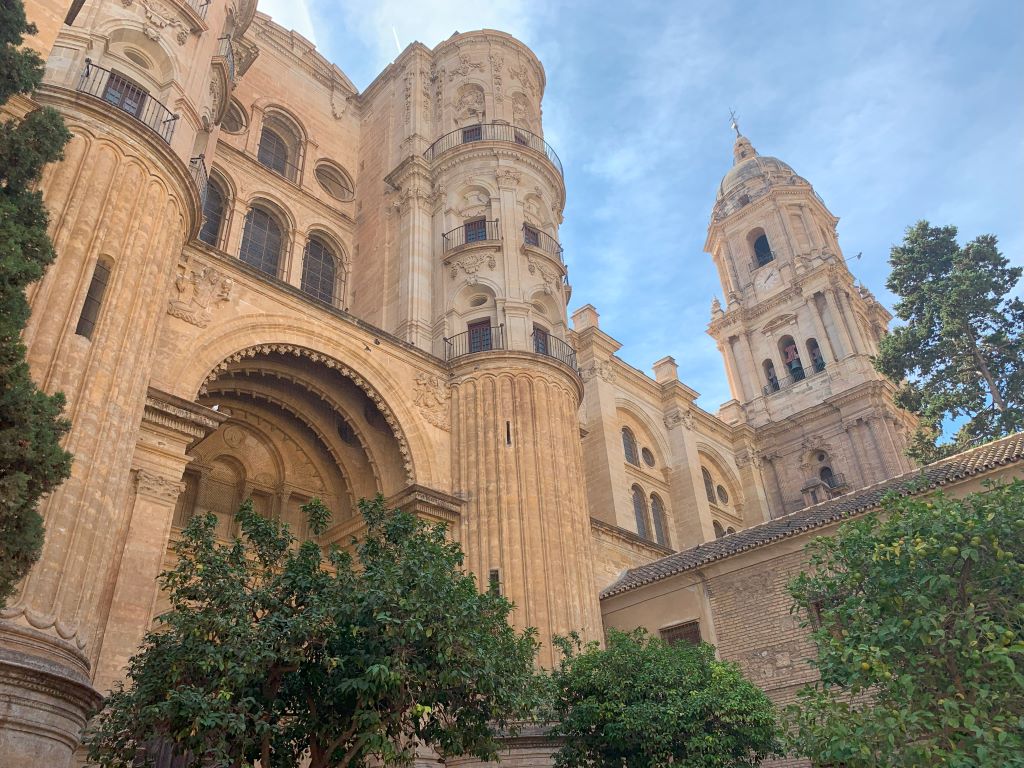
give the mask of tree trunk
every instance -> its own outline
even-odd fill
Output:
[[[979,371],[987,383],[991,396],[996,407],[1001,414],[1007,412],[1007,405],[996,384],[983,357],[979,351],[972,334],[972,351]]]

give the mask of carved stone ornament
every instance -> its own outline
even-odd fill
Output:
[[[614,368],[614,364],[608,360],[593,363],[580,371],[584,382],[589,381],[597,377],[609,383],[614,383],[616,379],[616,374]]]
[[[179,481],[175,481],[161,475],[141,469],[137,469],[135,475],[136,487],[138,495],[143,495],[160,502],[173,503],[184,489],[184,484]]]
[[[215,305],[229,300],[233,287],[233,281],[210,266],[203,266],[198,270],[188,270],[178,275],[175,280],[178,297],[169,299],[168,311],[171,315],[202,328],[206,327],[210,322],[212,309]]]
[[[785,314],[776,317],[769,321],[761,330],[766,336],[772,334],[779,329],[785,326],[796,323],[797,319],[796,314]]]
[[[450,267],[450,275],[452,279],[455,279],[460,268],[468,275],[475,275],[486,265],[488,269],[493,270],[496,268],[496,260],[493,252],[489,253],[484,253],[477,251],[463,255],[464,256],[446,261],[446,265]]]
[[[414,402],[426,420],[435,427],[446,431],[450,431],[450,419],[449,406],[450,392],[448,387],[440,377],[427,374],[421,374],[416,377],[416,384],[414,390]]]
[[[162,31],[167,30],[172,31],[175,40],[181,47],[187,42],[189,35],[193,30],[190,24],[186,24],[179,18],[179,14],[171,8],[155,0],[138,0],[144,20],[143,25],[143,32],[145,36],[154,41],[158,40]],[[134,0],[122,0],[122,5],[127,8],[134,6]]]
[[[663,423],[667,429],[672,429],[681,424],[686,430],[692,430],[694,425],[692,412],[678,409],[674,409],[663,418]]]
[[[489,58],[491,64],[492,72],[493,95],[495,103],[501,103],[503,100],[503,77],[502,72],[503,58],[492,53]]]
[[[479,71],[483,69],[483,63],[472,61],[468,55],[463,54],[459,56],[459,64],[448,71],[448,78],[450,82],[457,77],[464,77],[472,71]]]
[[[539,274],[544,284],[544,289],[546,293],[557,292],[561,284],[561,274],[557,271],[546,265],[542,261],[531,254],[527,254],[528,270],[530,274]]]
[[[521,183],[522,176],[521,172],[507,168],[498,168],[495,173],[499,186],[517,186]]]
[[[525,66],[521,68],[513,67],[509,67],[509,73],[512,79],[520,82],[532,97],[536,98],[537,94],[537,89]]]

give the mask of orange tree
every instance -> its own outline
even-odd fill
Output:
[[[1024,765],[1024,492],[1024,483],[1018,482],[960,500],[943,497],[887,499],[882,514],[845,522],[833,537],[819,538],[811,545],[811,569],[794,580],[789,588],[797,609],[812,627],[820,682],[803,688],[788,712],[793,750],[821,765],[841,765],[852,768],[940,765],[950,768]]]

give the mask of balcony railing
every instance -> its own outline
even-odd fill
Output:
[[[446,253],[453,249],[469,243],[501,240],[501,233],[498,220],[477,220],[468,222],[447,232],[442,235],[443,247],[442,252]]]
[[[555,167],[560,175],[564,175],[561,162],[553,148],[542,138],[524,129],[504,123],[488,123],[462,127],[443,136],[432,144],[424,153],[424,157],[431,162],[449,150],[464,144],[482,141],[494,141],[507,142],[530,148],[544,154]]]
[[[133,82],[121,75],[94,64],[87,57],[86,65],[76,90],[104,101],[141,122],[160,136],[166,142],[170,144],[179,115],[170,112],[167,107]]]
[[[535,330],[532,334],[532,345],[535,352],[555,359],[569,366],[574,370],[578,370],[576,352],[568,343],[548,333]]]
[[[199,193],[201,207],[205,205],[208,186],[208,176],[205,164],[204,155],[200,154],[199,156],[191,158],[189,164],[190,174],[195,182]]]
[[[235,83],[235,62],[233,48],[231,44],[231,39],[228,35],[219,38],[220,47],[219,45],[218,55],[225,60],[227,64],[229,79],[231,83]]]
[[[524,223],[522,228],[524,244],[530,246],[538,248],[562,261],[563,255],[563,251],[562,247],[556,240],[546,233],[539,229],[528,224]]]
[[[468,354],[493,350],[501,350],[506,349],[504,325],[471,328],[465,332],[449,337],[444,338],[445,350],[445,360],[449,361]]]
[[[829,488],[834,490],[846,487],[847,483],[843,473],[832,473],[831,475],[827,474],[821,477],[821,479]]]
[[[211,2],[211,0],[186,0],[187,4],[193,9],[200,18],[205,19]]]
[[[767,385],[763,386],[763,393],[765,396],[773,394],[794,384],[812,377],[825,370],[826,365],[824,360],[814,361],[811,370],[801,369],[801,373],[790,375],[770,381]]]

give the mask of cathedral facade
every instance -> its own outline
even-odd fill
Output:
[[[334,513],[323,543],[346,542],[362,528],[356,501],[380,493],[392,504],[448,525],[481,584],[495,587],[515,603],[514,623],[538,628],[541,639],[573,630],[599,640],[622,599],[609,591],[623,573],[732,536],[912,470],[903,452],[914,421],[892,405],[892,388],[870,365],[890,316],[866,289],[855,284],[836,238],[836,219],[808,182],[783,161],[759,154],[737,128],[733,159],[712,206],[706,248],[723,284],[707,327],[724,357],[732,398],[713,414],[699,408],[670,356],[654,364],[652,377],[625,364],[591,304],[568,315],[571,287],[558,235],[567,192],[557,151],[543,139],[544,68],[529,48],[493,29],[455,35],[431,49],[414,42],[361,93],[305,39],[257,12],[254,0],[30,0],[26,9],[40,30],[30,43],[47,59],[46,78],[32,99],[8,105],[15,116],[45,104],[61,111],[73,135],[63,160],[47,169],[43,184],[58,260],[31,290],[32,315],[24,336],[32,372],[43,390],[66,393],[73,476],[41,504],[48,531],[43,554],[0,617],[1,688],[22,690],[17,738],[0,735],[15,765],[67,765],[87,708],[118,679],[163,604],[155,581],[182,526],[197,512],[215,512],[225,540],[234,533],[233,513],[243,499],[304,534],[300,505],[320,496]],[[716,638],[700,608],[664,612],[653,627],[667,636]],[[556,659],[546,643],[539,662],[550,667]]]

